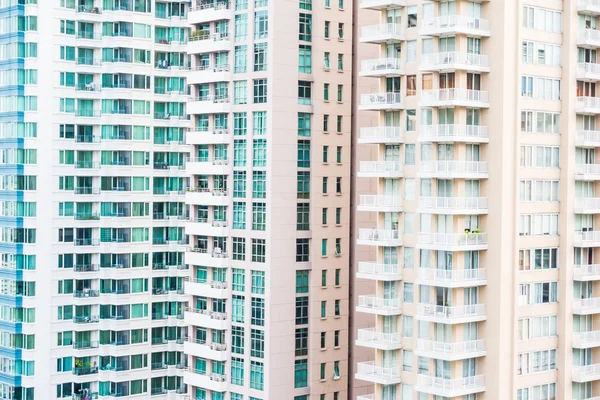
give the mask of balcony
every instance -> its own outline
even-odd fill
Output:
[[[358,211],[379,212],[402,212],[402,199],[400,193],[396,196],[390,195],[360,195],[359,198]]]
[[[401,307],[401,303],[399,298],[386,299],[375,295],[362,295],[358,297],[358,304],[355,311],[359,312],[377,315],[388,316],[400,315],[402,312]]]
[[[586,231],[584,232],[575,232],[573,240],[573,245],[576,247],[600,247],[600,231]]]
[[[230,141],[230,137],[228,129],[212,129],[210,130],[202,128],[197,128],[188,130],[186,136],[186,144],[191,145],[221,144],[228,144]]]
[[[419,177],[428,178],[455,179],[488,179],[488,163],[481,161],[454,161],[436,160],[434,161],[422,161],[420,164],[420,169],[418,173]]]
[[[368,328],[366,329],[358,329],[358,337],[355,343],[358,346],[384,350],[397,350],[401,348],[401,343],[402,335],[399,333],[382,333],[373,328]]]
[[[202,65],[191,70],[188,74],[189,84],[203,84],[207,83],[229,81],[231,76],[231,70],[229,65],[212,66],[208,65]]]
[[[577,147],[600,147],[600,131],[578,130],[576,132],[575,145]]]
[[[384,10],[388,8],[395,8],[402,7],[406,6],[406,0],[361,0],[359,4],[360,8],[364,9],[379,10]]]
[[[462,269],[448,270],[428,268],[419,268],[418,277],[418,283],[422,285],[427,285],[441,287],[458,288],[482,286],[487,284],[486,273],[486,269]]]
[[[574,265],[573,276],[574,281],[591,281],[600,280],[600,264],[592,264],[588,265]]]
[[[403,177],[403,170],[402,165],[400,161],[361,161],[359,165],[358,177],[375,178],[398,178]]]
[[[490,37],[489,21],[484,19],[476,18],[460,15],[451,15],[449,16],[441,16],[428,19],[422,20],[421,25],[420,35],[429,36],[452,35],[461,34],[478,37]]]
[[[577,7],[578,13],[583,14],[595,16],[600,15],[600,0],[579,0],[578,3]]]
[[[453,215],[479,215],[488,213],[487,202],[487,198],[483,197],[420,197],[417,211],[421,213]]]
[[[206,328],[223,330],[228,329],[229,323],[226,313],[191,308],[187,307],[184,313],[184,319],[185,325],[192,325],[198,327],[204,327]]]
[[[197,218],[191,219],[185,223],[185,232],[189,235],[221,237],[228,236],[230,231],[227,221],[223,221],[215,220],[209,221],[205,218]]]
[[[187,250],[185,254],[185,259],[186,263],[193,265],[201,266],[216,267],[222,268],[227,267],[229,260],[229,255],[224,252],[216,250],[210,251],[208,249],[198,248],[193,247]]]
[[[449,361],[464,360],[462,359],[481,357],[485,356],[485,340],[477,340],[461,342],[449,343],[422,339],[418,339],[416,353],[418,356]]]
[[[229,204],[229,191],[223,189],[195,188],[191,188],[187,190],[185,197],[187,204],[197,205],[218,206],[224,206]]]
[[[400,265],[396,264],[387,264],[371,262],[359,262],[356,277],[360,279],[376,280],[381,281],[398,281],[402,279],[402,269]]]
[[[393,92],[387,92],[383,93],[374,93],[362,94],[360,98],[359,110],[370,111],[403,110],[404,106],[401,93]]]
[[[600,114],[600,97],[577,96],[575,106],[575,111],[577,114],[594,115]]]
[[[582,36],[577,37],[577,46],[592,49],[600,48],[600,31],[595,29],[586,29]]]
[[[577,80],[581,81],[592,82],[600,81],[600,64],[596,63],[579,62],[577,65],[577,70],[576,77],[577,75]]]
[[[385,23],[381,24],[366,26],[362,27],[360,33],[360,43],[369,43],[380,44],[394,42],[398,43],[405,40],[404,29],[403,25],[392,23]]]
[[[197,54],[217,52],[228,51],[231,46],[231,39],[228,33],[211,33],[203,31],[195,31],[190,34],[189,40],[186,48],[188,54]]]
[[[445,306],[430,304],[419,304],[417,311],[417,320],[448,324],[458,324],[482,321],[486,320],[485,304],[478,304],[458,306]]]
[[[199,24],[214,21],[218,21],[231,19],[232,15],[229,2],[221,2],[213,1],[215,2],[207,3],[203,2],[194,7],[190,7],[188,14],[188,20],[190,24]]]
[[[447,379],[420,374],[417,374],[417,383],[415,389],[418,392],[431,394],[435,396],[440,396],[450,398],[460,397],[485,391],[484,375],[475,376],[455,379]]]
[[[600,164],[576,164],[575,179],[581,181],[595,181],[600,180]]]
[[[369,362],[359,362],[357,365],[357,371],[355,375],[356,379],[384,385],[393,385],[401,383],[399,367],[382,367],[375,365],[374,360]]]
[[[486,233],[418,233],[417,248],[446,251],[467,251],[486,250],[488,246]]]
[[[364,395],[361,395],[357,396],[357,400],[376,400],[374,394],[368,394]]]
[[[591,197],[587,198],[575,198],[575,205],[574,210],[576,214],[596,214],[600,213],[600,198],[596,197]]]
[[[593,365],[577,366],[573,366],[572,373],[572,382],[583,383],[594,381],[600,379],[600,364],[591,364]]]
[[[600,331],[589,331],[585,332],[574,332],[573,335],[572,347],[582,349],[596,347],[600,346]]]
[[[426,107],[454,107],[489,108],[488,95],[488,91],[466,89],[462,88],[440,88],[442,89],[424,90],[421,93],[421,100],[419,104]]]
[[[192,368],[188,368],[184,373],[184,382],[189,385],[217,392],[226,392],[228,387],[226,375],[217,374],[205,371],[196,370]]]
[[[445,52],[441,53],[423,54],[421,57],[420,71],[448,71],[463,70],[471,72],[489,72],[490,69],[487,55],[461,52]]]
[[[358,144],[395,144],[404,143],[404,139],[402,130],[398,127],[388,126],[383,127],[366,127],[360,129],[360,134],[358,140]]]
[[[194,158],[193,158],[187,158],[186,170],[189,174],[198,175],[225,175],[229,173],[230,165],[227,159]]]
[[[213,281],[201,281],[194,279],[185,282],[185,293],[188,295],[198,296],[211,298],[222,299],[228,297],[227,282]]]
[[[227,361],[227,345],[218,343],[208,343],[202,340],[198,340],[190,338],[186,338],[188,339],[184,342],[184,354],[192,354],[197,357],[213,360],[222,361]]]
[[[189,115],[204,114],[227,113],[230,111],[230,99],[226,96],[222,96],[206,95],[208,96],[192,97],[187,98],[187,111]]]
[[[583,315],[600,314],[600,297],[590,297],[592,298],[573,299],[573,313],[577,315]]]
[[[391,246],[393,247],[402,246],[402,234],[399,230],[385,229],[376,229],[360,228],[358,237],[357,244],[361,245],[380,246]]]
[[[400,76],[404,74],[403,63],[401,59],[395,58],[382,58],[378,59],[362,60],[359,76],[368,77],[387,77]]]
[[[489,142],[487,126],[472,125],[456,125],[422,125],[418,140],[425,142],[453,142],[476,143],[487,143]]]

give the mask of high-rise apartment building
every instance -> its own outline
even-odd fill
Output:
[[[189,366],[183,377],[192,399],[232,400],[307,399],[343,400],[347,398],[349,283],[350,143],[352,72],[352,3],[347,0],[294,1],[270,0],[195,1],[187,17],[191,28],[187,50],[191,58],[191,70],[187,78],[191,90],[187,111],[191,116],[191,128],[186,141],[193,146],[187,168],[191,185],[186,198],[191,220],[185,225],[190,244],[185,259],[190,268],[190,282],[185,286],[190,302],[184,318],[190,339],[184,344]]]
[[[361,13],[379,14],[379,24],[360,26],[359,41],[378,47],[378,59],[361,58],[359,75],[373,77],[371,89],[360,94],[358,107],[372,116],[376,124],[360,128],[359,142],[376,144],[378,156],[358,165],[359,175],[377,181],[376,193],[361,196],[358,209],[376,214],[378,228],[360,230],[357,244],[375,247],[377,258],[357,266],[357,277],[376,281],[375,294],[358,298],[357,312],[373,314],[373,328],[358,330],[356,345],[373,348],[372,358],[358,361],[355,378],[373,383],[373,394],[358,395],[358,400],[493,399],[591,399],[600,397],[599,320],[598,217],[598,182],[600,175],[596,153],[600,140],[596,122],[600,109],[595,83],[600,81],[598,59],[600,2],[593,0],[444,1],[362,0]]]
[[[189,3],[182,1],[118,0],[4,0],[0,2],[0,159],[1,232],[0,399],[33,399],[150,398],[172,399],[184,394],[184,339],[187,335],[183,315],[187,302],[183,282],[189,275],[184,259],[187,175],[184,166],[190,150],[183,140],[191,121],[186,117],[187,17]]]

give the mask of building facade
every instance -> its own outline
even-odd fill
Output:
[[[596,149],[600,144],[596,121],[599,111],[595,85],[600,76],[595,52],[600,43],[597,29],[600,3],[594,0],[566,1],[391,1],[361,0],[361,13],[379,16],[379,23],[360,25],[360,41],[378,48],[379,58],[361,57],[359,75],[372,77],[371,88],[360,93],[358,107],[375,122],[360,129],[358,142],[373,144],[378,156],[360,162],[358,175],[377,182],[375,193],[360,196],[358,211],[370,212],[377,217],[377,228],[359,230],[357,244],[374,247],[377,254],[372,261],[358,264],[356,277],[376,281],[375,294],[358,298],[356,312],[374,314],[372,328],[358,330],[356,345],[373,349],[373,356],[358,362],[355,378],[374,384],[373,394],[358,395],[362,399],[590,399],[598,397],[598,295],[597,236]]]
[[[184,318],[190,339],[184,344],[189,366],[183,378],[192,399],[296,399],[347,399],[348,376],[350,169],[352,70],[352,2],[340,0],[287,2],[276,0],[194,2],[188,16],[190,39],[187,49],[192,66],[188,78],[191,93],[187,107],[192,127],[186,138],[192,147],[187,169],[191,185],[186,197],[191,217],[185,228],[190,242],[185,260],[190,267],[190,281],[185,285],[190,302]]]

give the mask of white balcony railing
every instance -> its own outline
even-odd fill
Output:
[[[435,161],[422,161],[420,164],[420,171],[422,172],[435,174],[436,173],[441,173],[450,175],[455,174],[488,174],[488,163],[481,161],[457,161],[451,160],[447,161],[441,160]]]
[[[578,366],[574,366],[572,371],[572,375],[573,381],[578,382],[583,382],[593,380],[595,380],[598,375],[600,375],[600,364],[591,364],[593,365]]]
[[[582,280],[583,278],[594,279],[600,279],[600,264],[590,264],[588,265],[575,265],[573,272],[575,280]]]
[[[396,142],[398,143],[403,141],[403,134],[402,129],[398,127],[387,126],[385,127],[366,127],[360,129],[360,133],[359,140],[367,142],[375,143],[380,142]]]
[[[581,211],[585,212],[585,210],[600,210],[600,197],[590,197],[588,198],[576,198],[575,201],[575,209]]]
[[[436,209],[441,209],[445,210],[452,209],[475,210],[483,210],[487,209],[487,198],[483,197],[420,197],[419,202],[419,208]]]
[[[399,298],[395,298],[387,299],[373,295],[362,295],[358,297],[358,308],[377,310],[381,311],[400,312],[401,308],[401,303]]]
[[[476,340],[460,342],[450,343],[421,339],[419,339],[417,343],[417,350],[421,352],[434,353],[442,355],[440,358],[451,357],[455,357],[461,355],[465,355],[484,352],[485,350],[485,340]]]
[[[448,393],[448,397],[455,397],[450,395],[450,393],[457,392],[462,392],[471,389],[483,388],[485,386],[484,375],[473,376],[455,379],[446,379],[439,377],[434,377],[421,374],[417,374],[417,386],[425,388],[439,390]]]
[[[487,245],[487,237],[486,233],[419,233],[418,238],[418,244],[423,245],[443,246],[454,247],[483,246]]]
[[[588,143],[592,143],[599,144],[600,146],[600,131],[580,130],[576,131],[576,144],[578,144],[582,145]]]
[[[441,140],[447,140],[455,138],[462,138],[465,140],[479,141],[488,140],[488,126],[470,125],[459,125],[453,124],[451,125],[445,124],[443,125],[422,125],[420,135],[422,139],[426,141]]]
[[[573,240],[575,244],[580,244],[589,245],[600,242],[600,231],[588,231],[584,232],[575,232]]]
[[[599,309],[600,309],[600,297],[590,297],[592,298],[574,299],[573,302],[573,307],[574,313],[582,312],[584,313]]]
[[[488,56],[479,54],[460,52],[444,52],[440,53],[423,54],[421,57],[421,69],[436,68],[444,68],[455,65],[463,65],[474,68],[485,69],[489,68]]]
[[[368,362],[359,362],[357,365],[357,374],[365,376],[369,376],[370,375],[379,377],[385,379],[399,379],[400,376],[398,367],[387,367],[377,366],[373,360]]]
[[[397,241],[401,240],[402,233],[398,230],[386,229],[378,229],[360,228],[359,231],[358,239],[362,241],[382,242],[391,241]]]
[[[404,28],[402,24],[390,23],[383,23],[385,24],[380,24],[365,26],[361,28],[360,36],[363,41],[376,40],[387,37],[394,36],[400,37],[404,35]]]
[[[361,100],[360,105],[363,107],[383,107],[402,106],[402,94],[395,92],[385,92],[383,93],[369,93],[361,95]]]
[[[488,103],[488,92],[480,90],[473,90],[461,88],[447,88],[443,89],[423,90],[421,93],[421,100],[428,103],[460,101],[476,103]]]
[[[583,112],[587,110],[595,113],[597,109],[600,114],[600,101],[600,97],[578,96],[576,99],[576,109]]]
[[[441,306],[430,304],[419,304],[417,314],[424,317],[436,318],[448,320],[475,317],[485,317],[486,313],[485,308],[485,304],[478,304],[458,306]]]
[[[595,29],[586,29],[583,35],[579,40],[579,41],[590,42],[600,42],[600,31]]]
[[[401,343],[402,335],[399,333],[385,333],[379,332],[374,328],[368,328],[364,329],[358,329],[358,335],[357,340],[362,342],[369,343],[385,345],[400,345]]]
[[[376,74],[381,73],[387,71],[393,71],[397,73],[403,70],[403,63],[401,59],[397,58],[381,58],[375,59],[365,60],[361,61],[361,73],[366,74]]]
[[[422,28],[423,34],[428,33],[435,33],[435,31],[450,31],[461,30],[480,31],[489,32],[489,21],[484,19],[477,18],[461,15],[449,15],[447,16],[442,16],[426,19],[422,21]]]
[[[402,172],[402,165],[400,161],[361,161],[359,165],[359,172],[369,174],[385,174],[394,173],[394,174]]]
[[[581,175],[600,175],[600,164],[577,164],[576,167],[576,174]]]
[[[359,195],[359,206],[367,208],[375,208],[379,207],[384,208],[397,208],[402,206],[402,199],[400,196],[384,195]]]
[[[577,65],[577,74],[581,76],[598,75],[600,76],[600,64],[596,63],[580,62]]]
[[[389,278],[394,278],[400,281],[402,272],[402,267],[397,264],[389,264],[370,262],[358,262],[357,275],[367,276],[384,279]]]
[[[482,281],[486,280],[486,269],[472,269],[450,270],[427,268],[419,268],[419,274],[418,272],[419,279],[431,281],[434,281],[450,283],[455,283],[475,281]]]
[[[600,343],[600,331],[589,331],[585,332],[574,332],[573,337],[573,346],[578,348],[581,347],[586,347],[586,345],[592,345],[590,344]]]

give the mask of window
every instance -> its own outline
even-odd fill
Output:
[[[265,299],[261,298],[252,297],[251,302],[251,324],[258,326],[264,326],[265,306]]]
[[[559,201],[559,195],[560,189],[558,180],[520,180],[520,201],[528,202],[535,201]]]
[[[340,317],[341,315],[341,311],[340,302],[342,301],[338,300],[335,300],[334,305],[334,314],[336,317]]]
[[[337,65],[338,71],[343,71],[343,54],[338,54],[338,67]]]
[[[296,272],[296,293],[308,293],[309,291],[309,271],[307,270],[299,270],[297,271]]]
[[[556,369],[556,349],[549,350],[544,350],[518,354],[517,371],[517,375],[524,375],[532,373],[554,370]]]
[[[301,325],[308,324],[308,297],[305,296],[301,297],[296,297],[296,314],[295,321],[296,325]]]
[[[265,79],[254,79],[253,82],[254,93],[253,102],[256,104],[262,103],[266,103],[267,101],[267,80]]]
[[[252,171],[253,178],[252,197],[258,199],[262,199],[266,198],[266,171]]]
[[[406,95],[409,96],[415,96],[417,91],[416,79],[416,75],[409,75],[405,78],[407,78],[407,90]]]
[[[517,390],[517,400],[527,400],[531,399],[540,400],[552,400],[556,399],[556,383],[550,383],[546,384],[539,385],[529,388],[522,388]],[[591,391],[591,385],[590,388]]]
[[[336,132],[338,133],[342,133],[343,121],[342,116],[337,116],[336,123]]]
[[[558,214],[522,214],[519,216],[520,228],[520,236],[541,235],[558,235]]]
[[[403,337],[408,338],[412,338],[413,336],[413,317],[411,316],[403,315],[402,320],[402,333]]]
[[[311,135],[311,114],[307,113],[298,113],[298,136],[310,137]]]
[[[337,101],[339,102],[343,101],[343,85],[337,85]]]
[[[325,21],[324,24],[324,38],[329,39],[330,35],[330,21]],[[327,54],[329,54],[328,52]]]
[[[519,340],[526,340],[553,337],[558,335],[558,329],[557,327],[558,319],[557,315],[551,315],[547,316],[541,316],[518,319],[518,334]]]
[[[234,104],[247,104],[247,81],[235,81],[234,84]]]
[[[324,52],[324,68],[326,71],[330,70],[330,53],[328,52]]]
[[[519,250],[519,270],[539,270],[558,269],[558,248],[541,248],[539,249],[523,249]]]
[[[341,286],[341,269],[335,269],[335,274],[334,285],[337,287]]]
[[[413,364],[413,352],[409,350],[404,349],[403,351],[402,349],[402,360],[403,366],[402,364],[403,371],[408,372],[412,372]]]
[[[327,162],[328,164],[328,152],[329,146],[323,146],[322,153],[322,162],[326,164]]]
[[[263,271],[258,271],[252,270],[251,273],[251,280],[252,278],[251,287],[251,292],[254,294],[264,294],[265,292],[265,272]]]
[[[298,72],[303,73],[312,73],[312,46],[308,45],[299,45],[299,55]]]
[[[406,44],[406,61],[407,63],[412,62],[416,62],[416,54],[417,44],[416,40],[411,40],[413,41],[407,41]]]
[[[341,225],[341,213],[342,209],[340,208],[336,208],[335,221],[336,219],[336,225]]]
[[[306,81],[298,81],[298,104],[301,104],[310,105],[312,96],[311,92],[312,82]]]
[[[327,301],[321,301],[320,304],[321,304],[320,311],[321,309],[320,315],[322,319],[327,317]]]
[[[410,110],[406,110],[406,131],[408,132],[417,130],[416,129],[417,122],[416,119],[416,110],[412,109],[408,109]]]
[[[323,194],[327,194],[328,192],[328,177],[323,177],[322,180],[322,192]]]
[[[320,366],[320,380],[323,381],[325,380],[326,370],[326,363],[321,363]]]
[[[266,139],[253,139],[253,167],[266,167],[267,157],[267,146]]]
[[[342,23],[338,23],[338,39],[342,40],[343,38],[344,40],[344,24]]]
[[[256,361],[251,361],[250,372],[250,388],[260,390],[264,390],[264,363]]]
[[[252,230],[260,231],[264,231],[266,227],[266,203],[253,203],[252,216]]]
[[[267,59],[268,45],[267,41],[262,43],[254,43],[254,71],[267,71],[267,66],[268,61]]]
[[[342,178],[340,177],[336,177],[336,194],[340,195],[341,193],[342,195]]]
[[[263,263],[265,262],[265,255],[266,251],[265,246],[265,239],[252,239],[252,262],[256,262]]]
[[[254,39],[262,39],[268,37],[268,10],[262,11],[256,11],[254,14]]]
[[[297,231],[306,231],[310,229],[310,203],[297,203]]]
[[[337,146],[336,149],[336,162],[339,164],[343,163],[342,162],[342,148],[341,146]]]
[[[294,371],[295,369],[294,380],[294,387],[297,388],[308,387],[308,360],[304,359],[302,360],[295,360],[295,366]]]
[[[300,13],[299,16],[299,40],[311,42],[312,38],[312,14]]]
[[[238,291],[243,292],[245,289],[245,269],[233,268],[232,273],[233,280],[232,285],[232,290],[234,291]]]
[[[330,84],[328,83],[324,83],[323,95],[324,101],[329,101],[329,90]]]
[[[296,262],[308,262],[310,253],[309,239],[305,238],[300,238],[302,239],[296,239]]]
[[[560,45],[556,45],[538,42],[528,41],[522,41],[522,61],[525,63],[561,67],[561,57],[562,49]]]
[[[297,199],[310,199],[310,171],[298,171],[297,176]]]
[[[234,73],[245,73],[247,70],[247,45],[239,45],[235,46],[234,55]]]
[[[243,386],[244,384],[244,360],[242,359],[232,357],[231,362],[231,384]]]
[[[326,332],[321,332],[320,335],[320,348],[322,349],[326,349]]]
[[[404,282],[403,297],[403,301],[406,303],[413,303],[413,285],[412,283]]]
[[[556,101],[560,100],[560,86],[561,82],[560,79],[532,76],[521,76],[521,93],[522,97],[525,97],[544,100],[552,100]]]
[[[308,10],[312,10],[312,0],[300,0],[299,4],[299,8],[301,9]]]
[[[234,38],[235,42],[239,42],[247,40],[248,22],[248,15],[244,13],[245,14],[236,14],[234,22]]]
[[[233,240],[233,258],[234,260],[243,261],[245,260],[245,238],[235,238],[235,237],[231,240]]]
[[[335,330],[334,333],[334,348],[339,348],[340,346],[340,332],[339,330]]]
[[[299,357],[300,356],[304,356],[308,355],[308,328],[299,328],[295,330],[295,356]]]
[[[560,153],[560,148],[557,146],[526,145],[521,147],[520,156],[520,166],[525,167],[550,168],[559,168]]]
[[[544,8],[528,6],[523,6],[523,27],[533,29],[559,33],[562,32],[562,12]]]
[[[322,211],[322,225],[327,225],[328,210],[327,208],[323,208]]]
[[[325,114],[324,116],[323,114],[323,129],[324,133],[327,133],[329,130],[329,123],[328,125],[329,119],[329,115]]]
[[[409,143],[405,144],[405,165],[408,166],[414,166],[416,162],[415,144],[407,144]]]
[[[407,27],[409,28],[418,26],[417,25],[417,6],[410,6],[408,7],[407,8]]]
[[[519,284],[519,305],[545,304],[550,303],[554,303],[558,301],[558,282],[543,282],[539,283]]]
[[[310,168],[310,140],[298,140],[298,155],[297,168]]]

